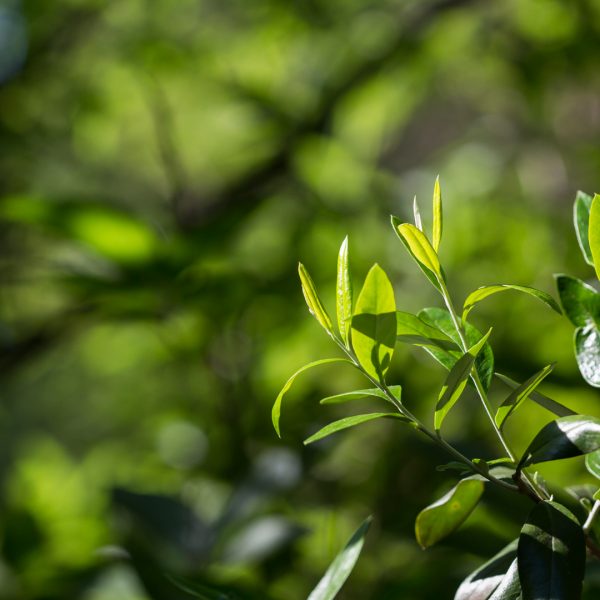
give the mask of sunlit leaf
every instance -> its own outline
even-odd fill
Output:
[[[376,419],[385,418],[390,418],[399,419],[405,422],[410,422],[407,418],[397,413],[368,413],[344,418],[333,422],[324,427],[304,441],[304,444],[307,445],[322,439],[332,434]]]
[[[440,392],[436,406],[434,418],[434,424],[436,431],[439,431],[444,420],[449,411],[459,399],[466,386],[468,380],[476,358],[479,353],[486,343],[491,333],[491,328],[486,335],[482,338],[463,355],[457,361],[450,371],[444,384]]]
[[[518,562],[519,574],[524,600],[580,600],[585,567],[585,541],[582,529],[575,516],[560,504],[550,501],[543,501],[535,505],[521,531],[518,547]]]
[[[413,207],[414,223],[417,228],[421,231],[423,231],[423,227],[422,222],[420,211],[418,205],[416,196],[415,195],[413,202]]]
[[[576,358],[581,374],[587,383],[595,387],[600,387],[600,331],[594,326],[588,326],[583,328],[579,328],[575,331],[574,340]]]
[[[562,311],[556,301],[547,293],[531,287],[509,284],[497,284],[495,285],[483,286],[471,293],[466,299],[463,306],[462,320],[466,321],[468,315],[475,305],[484,299],[494,294],[511,290],[522,292],[538,299],[561,315]]]
[[[495,416],[495,421],[498,428],[502,428],[507,419],[521,404],[541,383],[550,373],[554,367],[555,363],[545,367],[537,373],[533,375],[511,392],[511,393],[503,402],[498,409]]]
[[[280,422],[281,404],[284,396],[290,388],[298,375],[309,369],[320,365],[336,363],[342,363],[353,364],[350,360],[343,358],[331,358],[327,359],[323,359],[312,362],[304,366],[294,373],[287,381],[279,393],[272,408],[272,422],[278,436],[281,437],[280,428]]]
[[[385,393],[378,388],[371,388],[369,389],[358,390],[342,393],[324,398],[319,402],[322,404],[337,404],[349,401],[364,399],[366,397],[375,397],[391,403],[391,401]],[[388,386],[389,390],[396,399],[400,401],[401,397],[401,386],[398,385]]]
[[[352,283],[349,269],[348,246],[348,237],[346,237],[343,242],[339,250],[337,270],[336,301],[336,309],[338,326],[342,339],[348,347],[349,344],[349,337],[351,325],[353,298]]]
[[[415,530],[417,541],[422,548],[430,547],[457,529],[467,518],[475,508],[484,490],[484,482],[477,478],[467,478],[459,481],[456,486],[441,498],[421,511],[417,517],[415,525]]]
[[[365,282],[357,300],[354,315],[352,319],[352,345],[358,360],[367,373],[377,380],[382,381],[391,361],[396,341],[396,307],[393,288],[387,276],[381,267],[375,264],[368,273]]]
[[[590,208],[589,225],[588,235],[590,248],[597,277],[600,281],[600,195],[595,194]]]
[[[590,217],[590,210],[592,202],[592,197],[579,190],[576,196],[574,207],[574,224],[578,242],[585,260],[588,264],[593,265],[593,260],[589,242],[588,234]]]
[[[335,558],[315,589],[314,589],[306,600],[333,600],[351,573],[357,561],[363,546],[365,537],[371,523],[372,517],[368,517],[361,525],[352,536],[346,545]]]
[[[441,241],[443,225],[442,200],[441,188],[438,175],[434,184],[433,201],[433,220],[432,241],[432,245],[435,252],[438,252]]]
[[[593,325],[600,328],[600,294],[591,286],[576,278],[565,275],[556,275],[556,282],[560,299],[565,313],[571,322],[577,327],[584,327],[589,325]]]
[[[530,444],[524,454],[518,466],[519,470],[529,465],[544,462],[567,458],[590,453],[600,448],[600,419],[591,416],[573,415],[555,420],[543,427]]]
[[[518,570],[518,562],[515,558],[493,594],[489,598],[489,600],[522,600],[522,593]]]
[[[299,263],[298,270],[302,287],[302,291],[310,312],[317,320],[322,327],[329,333],[332,334],[333,330],[331,320],[324,307],[318,295],[313,281],[308,272],[302,263]]]
[[[587,454],[585,457],[585,464],[588,471],[598,479],[600,479],[600,450]]]

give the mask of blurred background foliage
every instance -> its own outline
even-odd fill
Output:
[[[270,407],[285,378],[305,362],[337,353],[304,306],[296,273],[297,260],[306,264],[331,309],[337,248],[348,233],[357,287],[371,264],[378,260],[394,281],[399,309],[413,311],[440,301],[405,254],[388,224],[391,211],[408,220],[414,193],[427,213],[435,174],[441,174],[447,217],[441,256],[456,299],[485,283],[518,283],[553,292],[553,272],[592,276],[579,254],[570,218],[575,190],[597,191],[600,168],[600,0],[517,0],[171,0],[103,2],[99,0],[1,0],[0,5],[0,457],[0,599],[168,600],[191,597],[173,585],[183,577],[201,598],[304,599],[343,542],[368,513],[376,516],[363,555],[341,598],[414,599],[451,598],[460,579],[516,535],[529,506],[490,490],[470,521],[438,547],[423,553],[412,537],[416,512],[450,487],[453,476],[434,469],[449,458],[397,423],[369,424],[304,449],[300,440],[350,409],[318,406],[318,398],[364,385],[343,367],[326,367],[299,380],[283,409],[283,441],[277,439],[270,424]],[[495,323],[493,346],[501,369],[521,381],[554,359],[560,361],[543,389],[575,410],[598,415],[598,393],[582,384],[572,353],[570,323],[526,298],[504,293],[480,306],[472,319],[481,329]],[[423,354],[399,347],[389,379],[403,386],[406,404],[427,420],[444,373]],[[474,398],[468,396],[447,420],[447,434],[469,456],[495,457],[499,450]],[[521,450],[550,416],[534,405],[524,409],[529,426],[507,426],[514,445]],[[553,480],[578,484],[589,481],[576,458],[543,471]],[[588,568],[590,598],[600,576]]]

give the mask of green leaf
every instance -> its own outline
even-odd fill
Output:
[[[399,419],[405,422],[410,423],[408,419],[398,413],[368,413],[344,418],[333,422],[324,427],[304,441],[304,444],[307,445],[322,439],[336,432],[356,426],[366,422],[381,418],[390,418]]]
[[[355,532],[341,552],[335,558],[315,589],[314,589],[306,600],[333,600],[347,579],[354,567],[357,561],[363,546],[365,537],[371,523],[372,517],[368,517]]]
[[[592,452],[586,455],[585,460],[585,464],[588,471],[590,473],[598,479],[600,479],[600,450]]]
[[[338,363],[344,363],[353,364],[350,360],[343,358],[330,358],[328,359],[323,359],[312,362],[304,366],[294,373],[287,381],[279,393],[272,408],[272,422],[278,436],[281,437],[280,428],[280,418],[281,406],[283,398],[292,385],[297,376],[303,372],[313,367],[325,364]]]
[[[357,390],[343,393],[324,398],[319,402],[322,404],[336,404],[355,400],[359,400],[369,396],[379,398],[391,403],[391,401],[383,391],[378,388],[371,388],[369,389]],[[387,386],[393,396],[400,402],[401,397],[401,386],[397,385]]]
[[[519,470],[529,465],[591,453],[600,448],[600,419],[595,417],[580,415],[573,415],[555,420],[543,427],[530,444],[521,459],[518,466]]]
[[[455,595],[454,600],[487,600],[503,581],[505,577],[516,557],[517,551],[518,540],[514,540],[489,560],[473,572],[462,582]]]
[[[318,296],[314,283],[308,272],[302,263],[299,263],[298,270],[302,287],[302,291],[310,312],[317,320],[322,327],[331,335],[333,334],[333,330],[331,320]]]
[[[493,594],[489,598],[489,600],[522,600],[522,593],[518,570],[518,562],[515,558]]]
[[[597,277],[600,281],[600,195],[595,194],[590,209],[589,224],[588,235],[590,247]]]
[[[418,317],[428,324],[439,329],[454,341],[460,349],[461,341],[455,329],[451,316],[447,310],[439,308],[426,308],[418,313]],[[474,363],[483,386],[487,391],[491,382],[494,370],[494,358],[491,346],[487,343]],[[449,371],[463,353],[459,351],[446,351],[432,347],[425,347],[426,351]],[[465,328],[467,343],[471,346],[475,344],[483,337],[480,331],[467,322]]]
[[[355,311],[352,321],[352,343],[357,359],[368,374],[374,378],[382,381],[391,361],[396,341],[396,307],[393,288],[387,276],[380,266],[375,264],[370,270],[357,300]]]
[[[343,341],[349,348],[349,339],[352,315],[353,297],[352,285],[349,268],[348,247],[348,237],[346,237],[342,243],[339,252],[337,270],[336,301],[336,307],[338,326]]]
[[[465,301],[463,306],[462,321],[466,321],[468,315],[473,308],[477,303],[490,296],[497,293],[512,290],[522,292],[538,299],[560,314],[563,314],[557,302],[547,293],[531,287],[509,284],[496,284],[481,287],[470,294]]]
[[[516,388],[511,393],[500,406],[497,411],[495,417],[495,422],[498,428],[502,428],[507,419],[520,405],[541,383],[549,374],[553,370],[555,363],[545,367],[537,373],[532,376]]]
[[[595,387],[600,387],[600,330],[593,326],[588,326],[583,328],[579,328],[575,331],[574,340],[576,358],[581,374],[587,383]]]
[[[542,501],[534,507],[521,531],[518,547],[518,561],[519,575],[523,593],[523,600],[579,600],[581,596],[586,556],[584,535],[581,527],[575,516],[560,504],[550,501]]]
[[[421,231],[423,231],[422,219],[421,218],[420,211],[418,205],[416,196],[415,195],[413,202],[413,207],[414,223],[417,228]]]
[[[487,341],[491,332],[491,328],[486,335],[482,338],[463,355],[455,364],[450,371],[444,384],[441,389],[436,407],[434,418],[434,424],[436,431],[439,431],[446,416],[449,411],[459,399],[466,386],[468,380],[476,358],[479,353]]]
[[[443,280],[443,276],[440,263],[436,253],[425,235],[420,229],[413,225],[408,223],[403,223],[396,217],[392,215],[391,219],[394,230],[417,264],[433,285],[439,290],[441,290],[440,280]]]
[[[398,341],[419,346],[436,346],[445,350],[452,349],[456,350],[457,346],[455,342],[439,329],[426,323],[417,316],[406,312],[396,311],[397,323],[397,328],[396,333]]]
[[[438,175],[434,184],[433,201],[433,219],[432,242],[433,249],[437,254],[441,241],[443,224],[442,201],[441,189]]]
[[[560,299],[565,313],[571,322],[577,327],[583,327],[591,325],[596,327],[600,327],[600,294],[591,286],[576,278],[565,275],[556,275],[556,282]]]
[[[579,245],[585,260],[588,264],[593,266],[593,260],[589,242],[588,234],[590,217],[590,210],[592,202],[592,197],[580,191],[578,191],[574,205],[574,225]]]
[[[441,498],[421,511],[417,517],[415,525],[416,538],[420,546],[425,549],[433,545],[457,529],[462,524],[475,508],[484,490],[484,482],[479,479],[471,478],[466,478],[459,481],[456,486]]]
[[[578,414],[576,412],[537,391],[534,391],[529,394],[529,398],[545,409],[560,417]],[[503,374],[496,372],[495,376],[510,387],[514,389],[518,388],[521,384]]]

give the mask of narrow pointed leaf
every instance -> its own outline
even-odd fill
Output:
[[[352,345],[358,360],[367,373],[382,382],[391,361],[396,341],[396,307],[393,288],[387,276],[381,267],[375,264],[368,273],[365,282],[357,300],[354,315],[352,319]]]
[[[452,368],[440,392],[434,416],[434,424],[436,431],[439,431],[444,420],[449,411],[459,399],[466,386],[477,355],[481,350],[487,341],[491,332],[491,328],[487,334],[465,353],[456,363]]]
[[[436,179],[434,186],[433,199],[433,220],[432,243],[433,249],[437,254],[441,241],[443,224],[442,203],[442,197],[439,176]]]
[[[420,211],[418,205],[416,196],[415,195],[413,202],[413,207],[414,223],[417,228],[421,231],[423,231],[423,227],[422,222]]]
[[[352,315],[353,295],[351,278],[349,269],[348,246],[348,237],[346,237],[341,245],[338,257],[336,295],[336,309],[339,332],[346,346],[349,346],[349,336],[350,332]]]
[[[314,589],[306,600],[333,600],[342,587],[352,571],[357,561],[363,546],[365,537],[371,523],[372,517],[368,517],[355,532],[346,545],[335,558],[315,589]]]
[[[580,191],[578,191],[574,205],[574,221],[575,229],[579,245],[585,260],[588,264],[593,266],[593,259],[590,247],[588,235],[590,216],[590,210],[592,203],[592,197]]]
[[[407,418],[397,413],[368,413],[344,418],[333,422],[323,428],[305,440],[303,444],[307,445],[322,439],[332,434],[376,419],[385,418],[390,418],[399,419],[407,423],[411,422]]]
[[[547,293],[531,287],[509,284],[497,284],[493,285],[485,286],[479,288],[470,294],[466,299],[463,306],[462,320],[466,321],[468,315],[475,305],[484,299],[494,294],[511,290],[522,292],[540,300],[556,312],[562,314],[560,307],[554,298]]]
[[[457,346],[455,342],[439,329],[426,323],[417,316],[406,312],[396,311],[397,327],[396,333],[398,341],[419,346],[436,346],[446,350],[458,350]]]
[[[316,318],[319,323],[328,333],[332,334],[333,330],[331,320],[318,296],[314,283],[308,272],[302,263],[299,263],[298,270],[302,287],[302,291],[311,314]]]
[[[589,224],[588,235],[590,248],[595,269],[597,278],[600,280],[600,195],[595,194],[590,209]]]
[[[457,529],[467,518],[475,508],[484,490],[484,482],[476,478],[466,478],[461,480],[444,496],[421,511],[417,517],[415,525],[415,530],[417,541],[422,548],[427,548],[433,545]]]
[[[581,527],[575,516],[560,504],[550,501],[542,501],[534,507],[521,531],[518,547],[518,569],[524,600],[579,600],[581,595],[586,556],[584,535]]]
[[[494,592],[489,598],[489,600],[521,600],[522,594],[518,570],[518,562],[515,558],[498,586]]]
[[[524,400],[528,398],[531,394],[551,372],[555,363],[545,367],[516,388],[504,401],[497,410],[495,417],[495,421],[498,428],[502,428],[507,419],[520,405]]]
[[[309,369],[320,365],[336,363],[346,363],[352,365],[350,360],[343,358],[331,358],[327,359],[323,359],[312,362],[304,366],[294,373],[287,381],[279,393],[272,408],[272,422],[278,436],[281,437],[280,428],[280,420],[281,406],[283,398],[292,385],[297,376]]]
[[[440,263],[436,253],[424,233],[414,225],[407,223],[403,223],[396,217],[392,216],[392,225],[395,232],[415,261],[433,285],[439,290],[441,289],[439,281],[443,280],[443,276]]]
[[[600,331],[594,326],[590,326],[579,328],[575,331],[574,340],[576,358],[581,374],[587,383],[595,387],[600,387]]]
[[[529,398],[545,409],[560,417],[568,416],[577,414],[576,412],[561,404],[536,390],[534,390],[529,394]],[[521,384],[503,374],[496,372],[495,376],[505,383],[505,384],[514,389],[518,388]]]
[[[576,278],[565,275],[556,275],[556,282],[560,299],[565,313],[571,322],[577,327],[585,327],[589,325],[600,327],[600,294],[591,286]]]
[[[337,404],[355,400],[363,399],[366,397],[375,397],[391,403],[391,401],[383,391],[377,388],[371,388],[369,389],[357,390],[343,393],[324,398],[319,402],[322,404]],[[401,386],[397,385],[392,386],[388,386],[388,388],[396,399],[400,401],[401,397]]]
[[[532,464],[567,458],[590,453],[600,448],[600,419],[590,416],[578,415],[559,418],[547,424],[535,437],[526,450],[518,466],[521,469]]]
[[[516,557],[517,551],[518,540],[514,540],[489,560],[473,572],[462,582],[455,595],[454,600],[488,600],[490,596],[498,587],[505,577],[505,575],[510,568]]]

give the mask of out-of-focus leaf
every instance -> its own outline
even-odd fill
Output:
[[[299,276],[301,281],[302,291],[310,312],[317,320],[322,327],[332,336],[333,332],[331,320],[324,307],[318,295],[313,281],[308,272],[302,263],[299,263],[298,268]]]
[[[433,195],[433,217],[432,240],[432,245],[435,252],[438,252],[441,241],[443,226],[443,220],[442,199],[441,188],[438,175],[435,180]]]
[[[455,350],[459,351],[455,342],[439,329],[427,324],[417,316],[407,312],[396,311],[397,323],[397,329],[396,333],[398,341],[420,346],[437,346],[444,350]]]
[[[518,540],[514,540],[489,560],[473,572],[462,582],[455,595],[454,600],[488,600],[490,596],[499,586],[516,557],[517,551]]]
[[[560,299],[565,313],[571,322],[577,327],[585,327],[591,325],[600,327],[600,294],[593,287],[578,279],[567,275],[556,275],[556,282]]]
[[[600,330],[591,325],[585,327],[579,328],[575,331],[574,340],[576,358],[581,374],[587,383],[595,387],[600,387]]]
[[[414,223],[417,228],[421,231],[423,231],[423,228],[421,216],[416,196],[415,195],[413,202],[413,207]]]
[[[529,398],[547,410],[560,417],[568,416],[577,414],[576,412],[535,390],[529,394]],[[496,372],[495,376],[505,383],[505,384],[514,389],[518,388],[521,384],[503,374]]]
[[[396,341],[396,307],[393,288],[387,276],[381,267],[375,264],[368,273],[356,303],[355,311],[352,321],[352,345],[359,362],[368,374],[377,380],[382,381],[391,361]]]
[[[494,294],[506,291],[513,290],[522,292],[538,299],[558,313],[563,314],[557,302],[547,293],[531,287],[509,284],[497,284],[480,287],[470,294],[466,299],[463,306],[462,321],[466,321],[468,315],[475,305],[484,299]]]
[[[342,550],[335,558],[315,589],[314,589],[306,600],[333,600],[351,573],[357,561],[363,546],[365,537],[371,523],[372,517],[368,517],[359,527]]]
[[[357,390],[343,393],[324,398],[319,402],[322,404],[336,404],[355,400],[359,400],[369,396],[379,398],[391,403],[391,401],[384,392],[378,388],[371,388],[369,389]],[[401,397],[401,386],[397,385],[389,386],[388,387],[393,396],[400,401]]]
[[[508,570],[500,583],[494,592],[489,598],[489,600],[521,600],[521,589],[518,568],[518,562],[515,558],[511,564]]]
[[[399,419],[407,423],[412,422],[399,413],[368,413],[344,418],[333,422],[323,428],[305,440],[303,444],[307,445],[322,439],[336,432],[356,426],[366,422],[381,418],[390,418]]]
[[[462,356],[455,364],[450,371],[444,384],[441,389],[435,411],[434,420],[435,431],[439,431],[444,420],[449,411],[459,399],[466,386],[468,380],[476,358],[483,347],[486,343],[491,333],[491,328],[484,337],[483,337]]]
[[[414,225],[407,223],[403,223],[396,217],[392,215],[391,219],[394,230],[417,264],[433,285],[439,290],[442,290],[439,281],[443,279],[443,276],[440,263],[436,253],[424,233]]]
[[[460,349],[461,342],[448,311],[441,308],[434,307],[424,309],[418,313],[418,317],[430,326],[437,327],[457,344]],[[475,363],[476,369],[482,384],[487,391],[494,373],[494,358],[491,346],[487,343],[477,357]],[[450,370],[463,353],[459,351],[446,351],[436,347],[424,346],[425,350],[447,369]],[[468,345],[473,347],[484,335],[470,323],[465,323],[465,333]]]
[[[591,204],[589,220],[588,238],[593,261],[597,277],[600,281],[600,195],[595,194]]]
[[[280,416],[282,399],[291,386],[298,375],[307,370],[316,366],[334,363],[344,363],[353,364],[350,360],[342,358],[330,358],[314,361],[304,366],[294,373],[287,381],[279,393],[272,408],[272,422],[278,436],[281,437],[280,428]]]
[[[545,367],[537,373],[532,376],[512,391],[510,395],[505,399],[496,412],[495,419],[496,425],[500,428],[502,428],[507,419],[520,405],[535,390],[554,368],[555,363]]]
[[[582,191],[578,191],[574,205],[574,224],[578,242],[584,258],[587,263],[593,266],[593,260],[589,242],[588,234],[590,218],[590,210],[592,203],[592,197]]]
[[[563,417],[549,423],[540,430],[528,447],[517,467],[521,469],[529,465],[591,453],[600,448],[600,419],[591,416],[573,415],[574,416]]]
[[[521,531],[518,547],[518,562],[519,574],[524,600],[580,600],[582,585],[585,567],[585,541],[582,529],[575,516],[560,504],[550,501],[542,501],[534,507]]]
[[[454,531],[462,524],[475,508],[484,490],[484,482],[478,478],[469,478],[461,479],[445,496],[421,511],[417,517],[415,525],[415,530],[417,541],[422,548],[430,547]]]
[[[348,347],[349,344],[349,337],[351,325],[353,298],[352,283],[349,268],[348,245],[348,237],[346,236],[339,250],[337,270],[336,301],[336,307],[338,326],[342,339]]]

